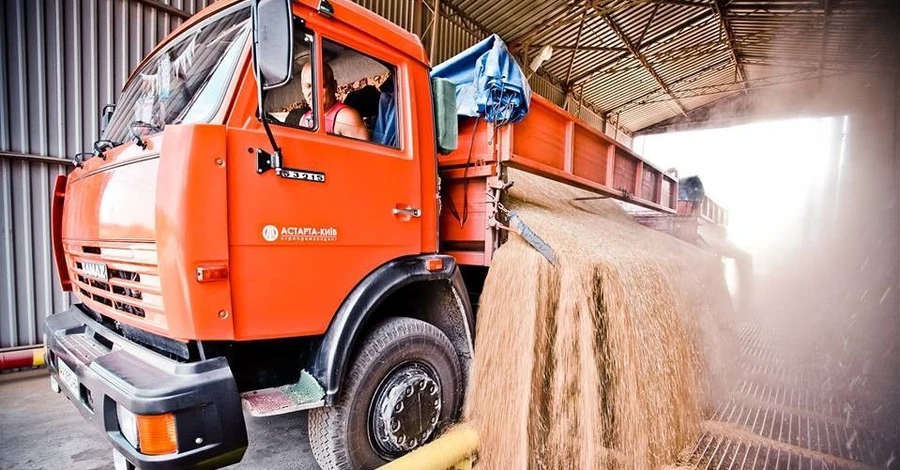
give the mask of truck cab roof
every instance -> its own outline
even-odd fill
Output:
[[[374,41],[388,44],[414,60],[426,66],[430,66],[429,60],[424,48],[418,36],[408,31],[367,9],[349,0],[329,0],[334,9],[332,20],[342,22],[357,28],[361,34],[368,34]],[[237,4],[245,2],[249,4],[249,0],[223,0],[218,1],[194,14],[160,42],[156,46],[134,70],[139,70],[145,61],[155,56],[156,52],[188,28],[197,23],[202,21],[218,12]],[[290,0],[292,5],[300,5],[302,10],[308,13],[317,14],[319,0]]]

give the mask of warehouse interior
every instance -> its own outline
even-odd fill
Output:
[[[733,288],[740,299],[732,320],[738,333],[738,373],[710,411],[700,436],[677,463],[678,468],[753,469],[900,468],[900,162],[900,4],[893,0],[524,0],[517,2],[488,2],[472,0],[354,0],[419,37],[433,66],[497,33],[524,68],[532,91],[662,168],[678,168],[680,176],[700,175],[711,197],[728,211],[731,242],[753,255],[752,288]],[[0,353],[34,350],[43,344],[43,319],[70,306],[74,298],[60,289],[49,236],[54,179],[73,170],[73,157],[98,139],[102,106],[114,102],[131,72],[164,37],[214,0],[3,0],[0,4],[0,260]],[[47,387],[46,373],[40,369],[0,373],[0,468],[108,468],[110,447]],[[240,468],[317,468],[303,439],[307,431],[287,415],[251,425],[251,447]],[[76,446],[62,432],[43,435],[39,427],[55,421],[74,429]],[[36,450],[25,443],[40,439],[57,439]],[[30,401],[42,418],[30,423]]]

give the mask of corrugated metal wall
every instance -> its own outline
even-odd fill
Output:
[[[541,76],[536,74],[532,74],[529,80],[529,84],[531,85],[533,92],[545,98],[561,107],[565,107],[566,97],[564,92],[559,88],[546,79]]]
[[[166,34],[179,25],[185,15],[193,14],[214,0],[0,0],[0,177],[0,348],[41,343],[43,317],[68,305],[69,299],[58,288],[50,247],[49,230],[49,196],[55,176],[68,170],[66,159],[89,148],[98,135],[100,106],[116,101],[117,93],[134,67]],[[361,4],[410,31],[422,35],[427,49],[430,44],[432,13],[417,0],[355,0]],[[444,6],[440,17],[434,62],[443,61],[486,37],[484,33]],[[535,74],[530,82],[537,93],[562,106],[566,95],[558,88]],[[597,115],[582,116],[602,130],[604,121]]]
[[[47,314],[66,307],[70,299],[59,290],[50,247],[49,228],[49,198],[55,176],[68,170],[63,158],[87,150],[97,137],[100,106],[114,101],[129,73],[160,39],[182,22],[181,16],[164,12],[151,4],[158,3],[191,13],[206,6],[212,0],[160,0],[156,2],[142,2],[135,0],[0,0],[0,168],[0,348],[42,343],[42,320]]]
[[[418,34],[415,17],[416,11],[420,4],[419,0],[353,0],[357,3],[371,10],[376,12],[385,18],[407,30]]]

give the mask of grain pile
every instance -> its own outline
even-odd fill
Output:
[[[718,360],[734,356],[726,351],[722,325],[731,308],[720,264],[713,256],[666,235],[638,225],[611,200],[574,201],[588,193],[521,172],[510,171],[512,187],[510,205],[531,228],[554,249],[559,264],[553,266],[516,234],[497,252],[484,287],[478,316],[475,365],[464,416],[478,428],[481,440],[478,469],[588,469],[613,468],[655,469],[677,460],[677,454],[697,438],[705,399],[712,386],[711,373],[721,368]]]

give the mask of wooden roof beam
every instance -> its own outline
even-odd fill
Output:
[[[821,88],[823,81],[826,65],[826,55],[829,26],[829,21],[832,11],[832,3],[828,0],[824,0],[823,10],[824,8],[824,16],[822,24],[822,30],[819,63],[819,87]]]
[[[702,77],[707,73],[720,71],[726,68],[730,62],[727,58],[681,77],[673,82],[669,83],[670,87],[693,82]],[[654,99],[663,94],[661,90],[654,90],[620,104],[615,105],[609,109],[608,113],[626,112],[636,106],[646,104],[649,100]]]
[[[621,47],[593,46],[582,46],[577,47],[569,45],[561,45],[550,43],[543,43],[539,44],[530,44],[530,50],[539,50],[547,45],[551,46],[554,51],[573,51],[575,50],[587,52],[627,52],[627,48]]]
[[[550,17],[536,26],[532,28],[515,40],[510,46],[510,50],[515,51],[528,47],[543,35],[553,31],[562,26],[571,24],[589,9],[589,0],[584,0],[577,2],[570,2],[561,13]]]
[[[443,0],[441,3],[441,7],[449,10],[452,14],[469,23],[486,35],[490,35],[492,31],[478,21],[473,18],[456,6],[452,0]]]
[[[739,60],[733,31],[729,22],[725,15],[725,8],[721,0],[712,0],[712,6],[713,12],[719,23],[720,31],[724,33],[728,43],[730,56],[735,68],[736,78],[745,85],[741,86],[746,94],[747,88],[746,82],[748,78],[742,64]]]
[[[693,17],[647,40],[640,48],[645,49],[662,42],[668,40],[681,33],[711,20],[709,13],[705,13]],[[594,75],[623,60],[631,56],[626,47],[625,52],[573,78],[571,83],[576,84],[589,79]]]
[[[584,10],[577,34],[575,48],[572,53],[567,69],[566,77],[564,81],[565,85],[565,91],[568,91],[570,81],[574,63],[577,54],[581,43],[583,29],[588,15],[588,10]]]
[[[603,19],[629,51],[643,66],[648,73],[653,77],[663,91],[670,96],[680,111],[682,115],[687,115],[687,109],[675,95],[670,88],[643,55],[631,42],[612,18],[608,15],[603,15]]]

